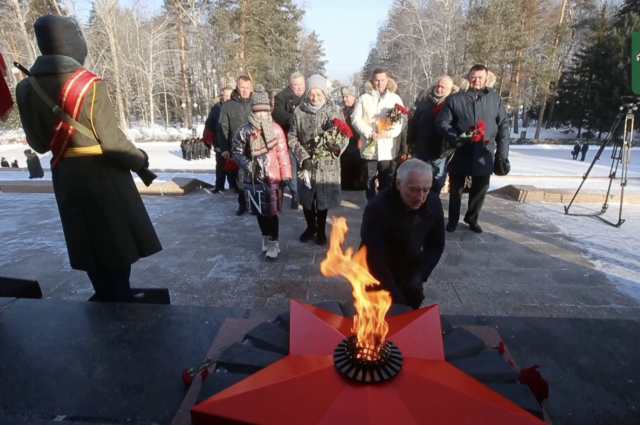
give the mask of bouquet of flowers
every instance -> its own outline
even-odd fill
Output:
[[[474,126],[470,126],[468,131],[460,135],[460,138],[471,138],[473,143],[484,143],[486,146],[490,144],[490,140],[485,140],[486,133],[485,128],[486,130],[486,123],[481,120]]]
[[[382,119],[378,120],[376,132],[379,134],[389,131],[393,125],[399,123],[402,119],[402,117],[408,115],[409,111],[400,104],[396,104],[392,109],[388,110],[386,115],[386,119]],[[366,157],[369,155],[374,153],[377,146],[377,141],[372,141],[368,147],[366,147],[362,154]]]
[[[338,156],[340,153],[340,143],[341,139],[345,138],[349,139],[353,137],[353,133],[349,125],[345,122],[337,118],[332,121],[332,127],[328,130],[318,135],[314,138],[315,146],[313,157],[314,159],[318,159],[328,157],[332,154]],[[299,173],[299,177],[304,181],[306,186],[310,187],[311,176],[310,176],[308,171],[301,170]]]

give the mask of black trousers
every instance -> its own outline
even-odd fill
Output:
[[[473,224],[477,223],[479,214],[482,208],[490,183],[490,175],[485,176],[472,176],[472,184],[469,196],[468,210],[465,216],[466,221]],[[450,223],[458,223],[460,216],[461,203],[466,175],[453,175],[449,174],[450,188],[449,211],[448,219]]]
[[[376,195],[376,176],[378,181],[378,190],[380,191],[390,187],[393,182],[394,164],[390,159],[386,161],[367,161],[367,180],[366,199],[369,200]]]
[[[236,179],[235,172],[231,173],[224,172],[224,168],[225,160],[220,153],[216,152],[216,178],[215,187],[220,190],[223,190],[225,185],[225,178],[228,183],[230,189],[234,189],[237,188],[237,184]]]
[[[91,272],[87,272],[90,280],[96,293],[96,301],[105,302],[134,302],[134,298],[131,289],[129,280],[130,278],[131,268],[130,266],[117,271]]]
[[[277,215],[267,216],[257,215],[257,219],[262,235],[266,236],[271,238],[271,240],[277,241],[279,236],[279,220]]]
[[[303,206],[303,212],[307,226],[307,229],[315,231],[322,235],[326,234],[326,222],[328,214],[328,209],[322,210],[317,210],[317,199],[315,195],[310,210]]]

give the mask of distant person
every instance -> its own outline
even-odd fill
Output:
[[[244,193],[247,204],[247,209],[256,216],[262,235],[262,251],[267,258],[274,259],[280,254],[279,241],[279,224],[278,215],[282,210],[283,188],[293,178],[286,139],[282,128],[272,120],[269,96],[259,84],[251,99],[251,113],[248,123],[240,127],[235,135],[233,151],[234,158],[242,169]]]
[[[295,110],[300,106],[306,91],[306,84],[304,75],[296,71],[290,77],[290,85],[275,96],[274,101],[274,108],[272,114],[273,120],[280,125],[287,136],[292,125]],[[298,164],[291,146],[291,142],[288,141],[290,159],[294,177],[289,184],[288,188],[292,198],[291,203],[291,209],[299,209],[298,188],[298,182],[296,176],[298,172]]]
[[[2,157],[0,161],[0,166],[3,168],[10,168],[10,165],[8,161],[5,157]]]
[[[130,288],[131,265],[140,259],[158,253],[162,248],[131,173],[136,172],[149,186],[155,177],[148,169],[149,164],[147,155],[132,144],[118,127],[113,105],[109,98],[106,83],[82,67],[88,52],[82,29],[76,18],[48,15],[37,19],[34,24],[35,37],[42,55],[38,57],[30,70],[31,77],[22,80],[17,86],[16,95],[21,121],[29,147],[41,154],[52,152],[51,164],[53,187],[66,243],[71,269],[86,271],[96,293],[95,300],[103,302],[132,302],[136,300]],[[66,98],[60,108],[78,123],[75,128],[85,129],[76,132],[52,110],[49,104],[60,100],[64,89]],[[60,132],[51,132],[59,126]]]
[[[589,149],[589,145],[588,142],[584,142],[582,146],[581,151],[582,155],[580,161],[585,161],[585,158],[587,153]]]
[[[277,90],[272,90],[270,93],[270,112],[272,113],[275,107],[275,98],[278,94],[281,91]]]
[[[574,146],[572,152],[573,161],[577,159],[580,152],[581,145],[580,142],[577,142]]]
[[[220,147],[221,155],[225,160],[232,159],[231,153],[236,132],[241,126],[249,122],[249,117],[251,113],[251,108],[250,101],[253,88],[253,83],[250,77],[242,75],[238,78],[236,89],[232,92],[230,100],[222,104],[220,115],[217,135],[220,140]],[[242,190],[237,189],[238,193],[238,208],[236,212],[237,217],[243,215],[246,211],[246,204],[244,194]],[[238,171],[231,173],[234,180],[238,181]]]
[[[12,157],[11,168],[20,168],[18,163],[17,159],[13,158]]]
[[[28,179],[40,178],[44,178],[44,172],[39,159],[38,155],[29,149],[24,151],[26,157],[27,167],[30,175]]]
[[[213,106],[205,123],[205,127],[203,136],[203,140],[211,145],[215,153],[216,163],[216,178],[215,187],[211,193],[224,193],[225,179],[228,183],[230,189],[234,191],[237,187],[237,183],[233,178],[233,173],[227,173],[224,169],[226,159],[222,155],[220,149],[220,138],[217,137],[217,133],[222,105],[231,99],[231,95],[234,90],[230,87],[224,87],[221,91],[220,101]]]

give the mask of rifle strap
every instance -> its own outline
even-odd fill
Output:
[[[34,90],[45,103],[51,109],[53,113],[72,127],[85,136],[94,141],[98,142],[94,134],[91,130],[79,123],[70,116],[57,105],[53,102],[51,98],[47,95],[34,77],[29,77],[29,81]]]

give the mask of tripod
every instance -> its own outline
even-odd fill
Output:
[[[640,102],[637,98],[623,97],[623,103],[608,135],[601,145],[593,160],[584,176],[581,183],[568,206],[564,207],[566,215],[595,217],[606,223],[619,228],[625,221],[622,217],[622,213],[624,198],[624,191],[627,184],[628,166],[631,159],[631,149],[633,141],[633,135],[635,118],[634,114],[637,109]],[[570,214],[569,211],[582,187],[596,163],[600,158],[605,148],[613,140],[612,162],[609,175],[609,184],[605,199],[600,212],[593,214]],[[609,207],[609,197],[614,178],[616,177],[621,164],[620,183],[621,188],[619,213],[617,224],[607,220],[602,217],[607,211]],[[623,124],[623,135],[621,143],[615,140],[615,134],[622,122]]]

